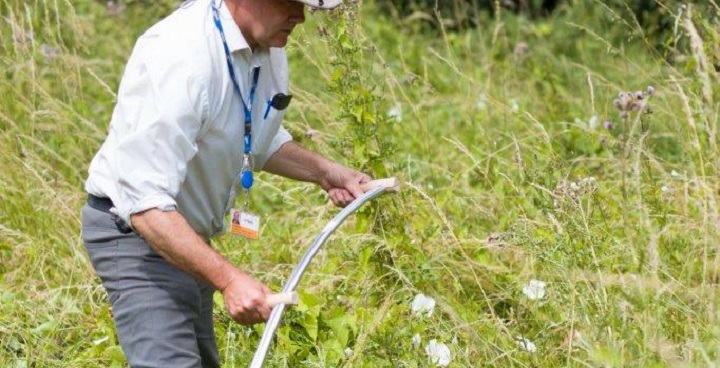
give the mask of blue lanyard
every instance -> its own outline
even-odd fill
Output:
[[[230,77],[235,90],[240,97],[244,113],[244,149],[243,166],[240,180],[243,187],[247,192],[252,187],[253,181],[253,175],[249,157],[252,151],[251,127],[252,123],[252,106],[256,89],[258,83],[260,68],[258,67],[253,70],[253,76],[252,83],[247,104],[246,104],[236,78],[229,49],[219,15],[218,9],[212,0],[212,7],[214,23],[220,34],[222,41]]]

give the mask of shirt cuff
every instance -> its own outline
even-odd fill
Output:
[[[170,196],[164,193],[156,193],[158,194],[148,196],[127,207],[120,207],[116,206],[118,213],[117,215],[132,228],[132,223],[130,219],[131,215],[151,209],[158,209],[164,212],[176,210],[176,201]]]
[[[255,155],[254,160],[254,164],[253,166],[257,171],[262,170],[266,162],[281,146],[290,141],[292,141],[292,137],[288,131],[284,127],[280,126],[279,130],[270,143],[267,150],[261,154]]]

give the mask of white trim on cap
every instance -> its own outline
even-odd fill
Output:
[[[304,3],[312,7],[322,9],[332,9],[342,4],[343,0],[294,0],[296,1]]]

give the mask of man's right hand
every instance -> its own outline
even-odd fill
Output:
[[[131,221],[136,231],[147,240],[150,245],[170,263],[182,270],[208,283],[221,292],[224,298],[226,309],[235,321],[242,324],[252,324],[266,321],[269,317],[271,309],[267,304],[266,298],[271,293],[269,289],[230,263],[219,253],[208,245],[189,225],[183,216],[176,211],[162,211],[154,209],[131,215]]]
[[[235,268],[229,282],[221,292],[224,298],[225,306],[226,310],[235,321],[244,325],[249,325],[267,321],[269,317],[271,310],[267,303],[267,298],[271,293],[270,289],[264,285],[238,269]]]

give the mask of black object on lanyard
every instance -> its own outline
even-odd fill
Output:
[[[244,148],[243,167],[241,171],[241,183],[246,192],[253,186],[253,175],[249,157],[252,151],[251,127],[252,123],[252,106],[261,68],[258,67],[253,70],[253,77],[247,105],[243,97],[235,73],[232,62],[231,56],[219,15],[218,9],[213,0],[212,7],[214,23],[220,34],[222,40],[230,77],[235,90],[240,97],[244,113]]]

